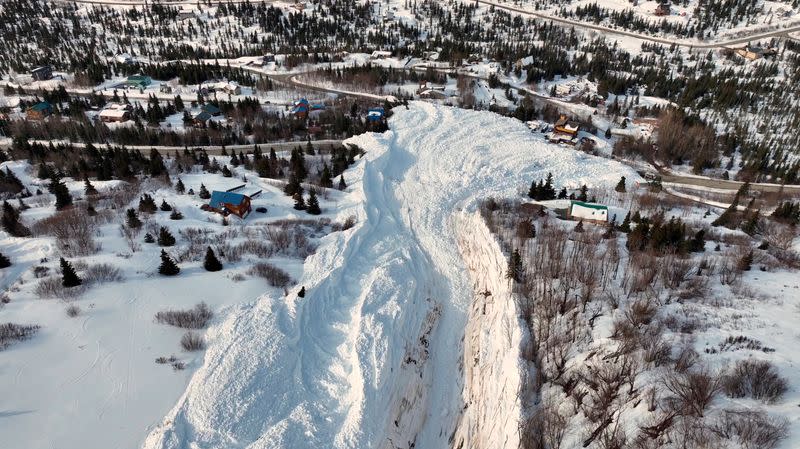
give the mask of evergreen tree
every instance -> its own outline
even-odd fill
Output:
[[[142,224],[136,212],[133,208],[129,208],[126,213],[126,222],[128,227],[134,229],[141,228]]]
[[[305,210],[307,207],[305,201],[301,192],[297,192],[293,197],[295,202],[294,205],[294,209],[299,210]]]
[[[587,202],[588,200],[588,188],[585,184],[580,189],[580,194],[577,196],[577,200],[583,202]]]
[[[574,233],[575,232],[581,233],[584,232],[584,227],[583,222],[581,219],[576,225],[574,229]]]
[[[227,166],[228,165],[223,165],[221,172],[223,176],[228,178],[232,177],[232,173]]]
[[[204,199],[210,199],[211,195],[203,184],[201,183],[199,194],[198,193],[199,198]]]
[[[615,191],[618,192],[622,193],[626,192],[626,179],[623,175],[615,188]]]
[[[161,226],[159,232],[158,240],[157,241],[159,246],[166,247],[173,246],[176,242],[175,238],[165,226]]]
[[[317,197],[315,189],[312,188],[309,193],[309,197],[307,205],[307,212],[312,215],[317,215],[321,214],[321,211]]]
[[[155,241],[154,237],[149,233],[146,233],[143,238],[145,243],[154,243]]]
[[[304,286],[303,285],[298,293],[298,297],[303,298],[305,297],[306,291]]]
[[[347,185],[344,179],[342,174],[340,177],[338,188],[341,191],[345,190],[347,187]]]
[[[51,182],[50,187],[50,191],[55,195],[56,199],[55,206],[57,210],[61,210],[71,205],[73,201],[68,189],[62,180],[58,179],[54,177]]]
[[[157,211],[157,207],[153,198],[148,194],[143,194],[140,198],[138,205],[139,212],[147,213],[152,214]]]
[[[85,185],[84,189],[87,196],[94,195],[98,194],[98,192],[87,177],[86,179],[85,177]]]
[[[557,198],[560,199],[567,199],[568,195],[566,187],[563,187],[559,193]]]
[[[161,275],[169,276],[173,276],[179,274],[180,269],[173,259],[162,249],[160,257],[161,261],[158,271]]]
[[[177,193],[181,194],[185,193],[185,186],[181,179],[179,177],[175,185],[175,189]]]
[[[220,271],[223,267],[221,263],[217,258],[214,253],[211,247],[209,246],[206,253],[204,263],[204,267],[206,271],[213,272]]]
[[[518,249],[515,249],[509,259],[507,267],[506,279],[509,279],[515,282],[521,282],[524,270],[521,256]]]
[[[71,263],[66,260],[62,257],[60,259],[60,263],[62,274],[62,286],[69,288],[78,286],[82,284],[82,280],[78,276],[73,267]]]
[[[628,233],[631,232],[631,215],[629,211],[624,218],[623,223],[619,226],[619,230],[624,233]]]
[[[696,233],[694,237],[691,241],[689,245],[689,250],[692,252],[700,252],[704,251],[705,247],[705,230],[701,229]]]
[[[1,253],[0,254],[0,269],[5,268],[6,268],[12,265],[11,261],[8,257]]]
[[[326,188],[330,188],[333,186],[333,182],[331,178],[331,173],[329,168],[327,164],[324,164],[320,179],[320,185]]]
[[[543,185],[541,190],[542,200],[551,200],[556,199],[556,193],[554,189],[552,181],[553,181],[553,175],[549,172]]]
[[[172,206],[167,203],[164,198],[160,206],[160,210],[163,211],[171,211],[173,210]]]
[[[19,212],[7,201],[3,201],[2,228],[10,235],[16,237],[25,237],[30,235],[30,230],[19,222]]]
[[[183,214],[177,209],[173,209],[170,215],[170,219],[173,220],[180,220],[184,218]]]

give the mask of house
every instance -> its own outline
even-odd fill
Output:
[[[193,116],[192,119],[193,126],[198,127],[205,127],[208,121],[211,120],[212,116],[211,114],[205,111],[201,111]]]
[[[159,87],[159,91],[162,93],[171,94],[172,92],[172,87],[166,84],[161,84]]]
[[[129,104],[123,104],[113,103],[106,106],[106,108],[101,111],[99,115],[100,120],[107,123],[112,122],[124,122],[130,119],[132,108]]]
[[[126,53],[124,53],[116,56],[115,58],[118,63],[128,65],[133,64],[135,61],[131,55]]]
[[[559,118],[554,125],[554,133],[560,133],[569,136],[573,138],[577,136],[579,129],[579,124],[575,122],[569,120],[567,116],[562,114]]]
[[[428,89],[419,93],[420,98],[424,99],[428,99],[441,100],[445,99],[448,96],[444,92],[439,90]]]
[[[757,46],[749,46],[749,45],[743,48],[735,49],[735,53],[749,60],[756,60],[768,56],[772,56],[776,54],[776,50],[771,48],[765,48]]]
[[[367,120],[371,122],[376,122],[381,120],[384,118],[385,112],[384,108],[380,107],[375,107],[368,110],[367,116]]]
[[[275,62],[275,55],[272,53],[266,53],[262,58],[262,65],[266,65],[266,64]]]
[[[670,15],[671,11],[671,3],[667,2],[663,2],[659,4],[655,10],[655,15],[658,16],[665,16]]]
[[[391,52],[389,51],[383,51],[375,50],[377,51],[373,51],[370,57],[370,59],[385,59],[391,57]]]
[[[573,220],[578,220],[595,223],[604,224],[608,224],[608,210],[607,206],[596,204],[572,200],[567,212],[567,217]]]
[[[144,89],[152,83],[152,79],[148,76],[140,75],[132,75],[127,78],[124,84],[129,88]]]
[[[302,98],[293,103],[293,108],[292,113],[296,116],[300,118],[306,118],[308,115],[310,109],[310,105],[308,99]]]
[[[214,105],[209,103],[208,103],[201,105],[201,111],[206,113],[214,117],[222,115],[222,113],[221,109]]]
[[[30,120],[40,120],[52,114],[53,112],[52,106],[47,102],[39,102],[29,107],[26,111],[26,118]]]
[[[178,12],[177,19],[181,21],[183,21],[194,17],[195,15],[193,10],[182,10]]]
[[[213,191],[209,202],[207,206],[209,210],[219,213],[225,216],[232,214],[244,219],[251,211],[251,198],[247,195],[233,192]]]
[[[52,67],[48,65],[44,66],[38,67],[31,71],[31,75],[34,81],[38,81],[49,80],[53,78]]]

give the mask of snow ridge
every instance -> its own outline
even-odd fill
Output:
[[[351,190],[341,216],[358,215],[357,227],[325,237],[317,253],[307,259],[300,284],[307,288],[306,298],[265,296],[230,313],[227,319],[208,333],[209,347],[205,360],[176,406],[145,441],[144,448],[408,448],[443,448],[451,445],[464,403],[462,365],[465,326],[473,296],[472,284],[458,247],[458,210],[474,210],[478,201],[488,196],[515,196],[520,187],[553,171],[557,185],[613,186],[621,175],[636,176],[622,165],[545,143],[522,123],[493,114],[412,102],[409,108],[395,108],[388,133],[363,135],[349,140],[368,152],[346,177]]]

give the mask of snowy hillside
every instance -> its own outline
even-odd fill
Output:
[[[396,108],[387,133],[363,135],[349,140],[367,152],[347,179],[352,197],[361,200],[356,228],[324,238],[318,252],[307,260],[299,283],[307,288],[306,298],[265,295],[253,304],[235,309],[208,337],[212,342],[203,363],[174,409],[146,440],[145,448],[300,447],[362,448],[367,447],[447,447],[463,408],[462,341],[474,288],[457,245],[459,210],[475,210],[478,201],[490,195],[511,196],[527,181],[553,172],[559,185],[613,186],[622,174],[634,180],[637,175],[619,164],[545,143],[522,123],[487,112],[475,112],[412,102],[409,109]]]

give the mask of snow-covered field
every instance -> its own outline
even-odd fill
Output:
[[[353,189],[351,194],[364,202],[358,209],[358,224],[354,229],[328,236],[316,254],[307,260],[300,284],[307,286],[306,298],[265,296],[252,304],[239,307],[208,335],[211,343],[202,368],[198,370],[181,400],[147,439],[145,448],[222,447],[272,448],[277,447],[390,447],[415,443],[416,447],[446,447],[462,409],[461,341],[473,292],[471,283],[456,242],[459,232],[454,217],[462,210],[473,210],[477,201],[491,195],[512,196],[520,186],[551,171],[559,184],[612,186],[623,174],[634,180],[636,175],[622,165],[547,144],[517,121],[486,112],[474,112],[414,102],[408,110],[396,108],[388,133],[363,135],[350,140],[368,152],[347,179]]]

